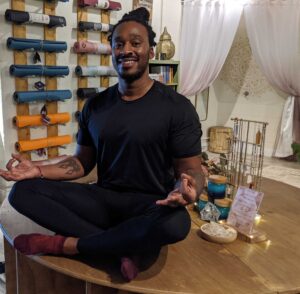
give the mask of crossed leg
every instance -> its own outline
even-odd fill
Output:
[[[91,185],[35,179],[23,181],[16,183],[9,196],[10,203],[21,213],[43,226],[58,233],[56,236],[41,236],[33,235],[29,237],[22,235],[15,239],[15,245],[21,249],[20,242],[29,254],[41,253],[64,254],[73,254],[80,253],[89,255],[106,253],[119,256],[121,260],[121,272],[128,281],[137,275],[137,265],[129,258],[123,257],[150,251],[161,246],[179,241],[185,238],[190,228],[190,220],[185,208],[174,208],[158,206],[154,202],[161,197],[155,195],[131,193],[121,193],[101,188],[95,185]]]

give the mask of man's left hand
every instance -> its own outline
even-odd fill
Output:
[[[195,201],[196,201],[197,196],[196,183],[195,179],[191,176],[184,173],[181,174],[181,179],[180,186],[174,190],[169,193],[166,199],[160,200],[157,201],[156,204],[161,205],[172,206],[170,207],[184,206]]]

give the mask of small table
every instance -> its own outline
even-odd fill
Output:
[[[38,294],[44,293],[101,294],[153,293],[162,294],[206,294],[218,293],[222,294],[249,293],[300,293],[300,238],[299,234],[300,214],[300,190],[291,186],[264,178],[263,185],[265,196],[261,209],[262,218],[259,228],[267,233],[270,240],[262,243],[251,244],[241,240],[237,240],[230,244],[223,245],[211,243],[199,237],[199,227],[203,222],[199,218],[196,212],[190,211],[193,220],[191,232],[184,241],[163,248],[159,257],[154,264],[144,271],[140,273],[136,279],[128,283],[123,280],[116,265],[106,260],[93,260],[80,257],[72,258],[61,256],[25,256],[15,251],[9,242],[15,230],[16,224],[20,223],[19,218],[25,216],[12,217],[12,212],[5,213],[8,203],[4,202],[1,211],[1,221],[5,236],[5,249],[7,294],[15,293]]]

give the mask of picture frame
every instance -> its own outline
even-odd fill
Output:
[[[133,0],[133,10],[138,8],[140,7],[144,7],[149,11],[150,15],[149,19],[149,23],[151,26],[152,18],[153,1],[154,0]]]

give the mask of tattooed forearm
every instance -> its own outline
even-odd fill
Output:
[[[64,160],[58,164],[58,167],[62,169],[66,169],[66,174],[69,175],[73,175],[75,173],[80,172],[81,168],[77,161],[73,158],[69,158],[69,159]]]

